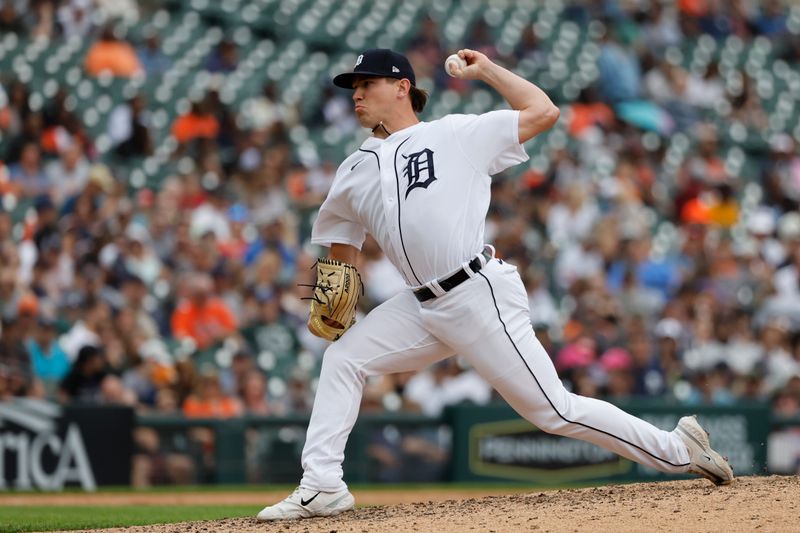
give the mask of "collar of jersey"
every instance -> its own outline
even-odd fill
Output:
[[[399,138],[407,134],[411,133],[417,128],[426,123],[427,122],[422,121],[393,133],[385,139],[381,139],[374,136],[370,136],[366,139],[362,145],[362,148],[368,148],[371,146],[375,146],[385,141],[392,140]]]

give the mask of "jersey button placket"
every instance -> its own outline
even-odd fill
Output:
[[[397,236],[398,234],[397,206],[395,197],[390,193],[384,198],[385,204],[385,208],[387,213],[388,225],[393,236]]]
[[[396,217],[395,208],[396,210],[395,201],[395,197],[390,194],[386,199],[387,208],[387,212],[394,213],[394,219],[396,222]],[[393,238],[397,238],[398,234],[398,227],[396,223],[392,225],[390,222],[390,231],[393,237]]]
[[[400,244],[398,234],[398,216],[396,210],[398,207],[396,201],[396,182],[394,172],[393,163],[391,159],[391,148],[387,147],[387,143],[383,143],[379,149],[381,161],[385,163],[381,165],[381,182],[383,194],[384,209],[386,214],[387,225],[392,236],[392,240],[394,245],[399,248]]]

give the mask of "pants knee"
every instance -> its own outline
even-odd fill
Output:
[[[544,410],[538,411],[529,417],[529,420],[540,430],[550,434],[560,434],[563,429],[563,421],[554,410],[548,407],[548,410]]]
[[[529,419],[537,428],[547,433],[561,435],[567,430],[569,423],[565,418],[565,414],[569,412],[569,394],[565,389],[563,397],[561,394],[558,398],[553,398],[539,405],[530,412]]]
[[[339,375],[361,375],[353,358],[352,352],[345,343],[334,342],[324,351],[323,359],[323,363],[322,367],[324,371],[332,372]]]

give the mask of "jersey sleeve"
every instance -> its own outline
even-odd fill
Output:
[[[358,222],[335,183],[321,207],[312,227],[311,243],[316,245],[329,246],[334,243],[351,245],[360,250],[366,236],[366,229]]]
[[[513,110],[497,110],[479,115],[451,115],[451,126],[453,130],[454,137],[458,139],[467,158],[477,170],[491,175],[496,174],[510,167],[528,160],[528,156],[523,146],[519,142],[519,111]]]

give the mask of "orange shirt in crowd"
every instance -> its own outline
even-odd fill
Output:
[[[613,123],[614,119],[614,115],[613,111],[607,104],[599,103],[590,103],[588,104],[578,103],[571,105],[571,119],[568,126],[569,133],[574,137],[580,137],[590,126],[597,125],[607,126]]]
[[[11,111],[9,107],[0,108],[0,131],[8,129],[11,123],[12,117]]]
[[[11,192],[18,192],[19,186],[10,180],[7,168],[1,160],[0,163],[0,194],[5,194]]]
[[[728,201],[718,201],[710,206],[709,213],[711,222],[724,228],[730,228],[736,224],[739,218],[739,206],[735,200],[730,200]]]
[[[90,49],[87,54],[85,62],[85,68],[88,73],[95,76],[99,75],[102,71],[109,70],[114,76],[121,77],[130,77],[144,71],[133,47],[128,43],[120,41],[97,41]]]
[[[680,11],[688,16],[699,17],[706,15],[708,12],[708,4],[706,0],[678,0],[677,4]]]
[[[690,224],[700,224],[705,225],[711,223],[711,213],[709,207],[698,197],[697,197],[685,203],[680,214],[680,218],[683,223]]]
[[[233,314],[223,301],[212,297],[200,308],[188,300],[182,302],[172,315],[171,322],[173,336],[177,338],[192,338],[197,344],[199,350],[209,347],[222,337],[234,333],[237,327],[236,320]]]
[[[178,142],[182,144],[198,138],[212,139],[216,138],[219,130],[219,123],[213,115],[201,115],[192,113],[188,113],[179,117],[174,123],[172,129],[172,134]]]
[[[212,399],[202,399],[192,395],[187,398],[183,405],[183,412],[186,417],[195,418],[230,418],[242,415],[242,407],[240,402],[234,398],[225,396]]]

